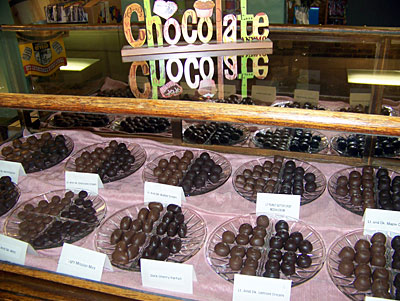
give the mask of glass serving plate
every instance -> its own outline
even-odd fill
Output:
[[[270,105],[273,107],[292,107],[292,106],[295,102],[296,101],[289,100],[288,101],[284,101],[276,102]],[[318,106],[312,105],[316,107],[314,108],[315,107],[306,108],[306,109],[323,110],[327,110],[327,108],[319,104],[317,105]],[[303,104],[302,105],[301,103],[299,108],[304,109],[305,109]]]
[[[212,139],[215,133],[216,133],[216,129],[211,133],[209,133],[209,136],[207,140],[203,143],[196,142],[196,141],[185,136],[185,133],[188,129],[190,126],[198,127],[202,125],[206,125],[210,123],[205,123],[197,122],[199,123],[195,123],[187,124],[183,129],[183,134],[182,132],[183,141],[187,143],[196,143],[210,145],[229,145],[229,146],[243,143],[247,140],[250,134],[250,133],[249,129],[245,126],[238,124],[233,125],[229,124],[232,127],[240,130],[244,133],[240,136],[240,138],[235,140],[234,139],[230,139],[227,143],[213,143]],[[216,123],[222,125],[228,123]]]
[[[165,129],[166,130],[157,130],[153,132],[146,131],[140,132],[139,131],[133,132],[129,132],[125,130],[121,127],[121,122],[126,120],[127,116],[125,117],[118,117],[109,125],[110,129],[116,132],[120,132],[126,134],[148,134],[152,135],[163,134],[172,134],[171,127],[170,123]],[[171,121],[167,119],[169,122]]]
[[[365,296],[372,296],[371,290],[363,292],[359,291],[354,287],[353,283],[355,279],[354,275],[347,277],[340,273],[338,269],[338,266],[340,262],[339,253],[343,247],[348,246],[354,248],[355,243],[360,239],[365,239],[370,240],[370,236],[363,235],[363,229],[359,229],[348,233],[336,239],[332,244],[329,249],[327,256],[327,267],[329,275],[331,279],[338,289],[345,295],[352,300],[361,301],[365,299]],[[387,240],[386,244],[387,250],[390,250],[390,241]],[[390,271],[391,271],[391,267],[385,267]]]
[[[48,240],[45,245],[46,246],[38,247],[33,244],[31,245],[37,249],[48,249],[62,246],[64,242],[69,243],[76,243],[81,244],[84,242],[83,238],[90,234],[100,223],[104,218],[106,214],[106,205],[105,201],[101,196],[92,194],[89,191],[86,200],[92,200],[92,207],[95,211],[96,221],[92,222],[86,221],[80,221],[79,219],[73,218],[62,217],[62,211],[68,211],[71,206],[74,206],[74,201],[78,196],[79,191],[71,190],[74,192],[74,196],[69,204],[68,203],[61,212],[55,215],[48,213],[34,212],[35,217],[46,218],[51,218],[51,222],[49,223],[35,235],[35,239],[42,235],[56,223],[70,224],[78,224],[82,225],[81,231],[74,234],[62,232],[61,240],[55,241]],[[68,190],[62,189],[48,192],[37,196],[21,204],[11,212],[11,213],[7,218],[4,225],[3,231],[6,235],[14,238],[24,240],[20,233],[20,224],[25,221],[28,221],[31,225],[35,222],[21,219],[21,212],[23,212],[26,205],[32,205],[36,208],[40,207],[39,202],[43,200],[50,202],[53,196],[59,196],[62,198]],[[32,213],[33,211],[28,212]]]
[[[139,144],[133,143],[129,143],[121,140],[115,139],[118,143],[122,142],[126,144],[128,150],[130,151],[131,155],[135,157],[135,161],[132,165],[130,169],[126,171],[121,170],[120,169],[116,175],[111,177],[106,174],[102,180],[103,183],[107,183],[119,180],[124,178],[132,174],[138,170],[142,166],[146,160],[147,155],[145,151]],[[87,151],[88,152],[92,152],[98,147],[104,148],[108,146],[110,142],[102,142],[104,143],[99,143],[91,145],[80,150],[72,156],[70,157],[65,166],[65,171],[71,171],[76,172],[76,167],[75,160],[81,156],[83,152]]]
[[[16,204],[18,201],[21,194],[21,191],[18,185],[13,182],[12,181],[13,187],[13,191],[14,191],[18,194],[11,200],[13,201],[6,205],[2,204],[0,204],[0,216],[2,216],[9,212]]]
[[[319,169],[308,163],[303,161],[289,158],[285,158],[282,165],[283,167],[286,161],[290,160],[294,161],[297,167],[303,167],[306,173],[314,173],[316,178],[315,182],[317,186],[315,192],[309,192],[305,191],[301,197],[301,206],[309,203],[320,197],[325,190],[326,186],[326,178]],[[235,172],[232,178],[232,182],[235,189],[237,193],[246,199],[252,202],[256,202],[256,198],[253,193],[245,190],[241,187],[236,184],[236,178],[238,175],[242,175],[245,169],[253,169],[257,164],[262,166],[264,162],[268,160],[273,162],[274,158],[272,157],[264,157],[258,159],[247,162],[241,165]],[[280,184],[278,184],[275,190],[277,194],[280,188]],[[280,178],[282,175],[282,168],[279,176],[278,183],[280,183]],[[263,178],[267,180],[269,178]]]
[[[343,138],[347,140],[347,138],[352,135],[342,134],[338,134],[331,138],[331,142],[332,149],[342,156],[353,157],[361,157],[359,156],[353,156],[346,151],[348,150],[340,150],[338,146],[338,142],[339,138]],[[390,154],[384,153],[384,150],[382,150],[383,154],[381,155],[374,154],[374,157],[398,157],[400,154],[400,148],[398,149],[395,148],[393,154]],[[364,142],[365,146],[367,143],[367,136],[365,135],[361,135],[365,137]],[[381,136],[380,139],[384,138],[385,137]],[[360,135],[362,134],[357,134]]]
[[[125,270],[136,271],[140,271],[139,260],[139,255],[132,259],[128,264],[122,264],[113,262],[111,256],[116,246],[110,244],[110,237],[114,230],[119,229],[121,219],[126,216],[129,216],[133,220],[137,218],[138,213],[141,208],[146,208],[146,205],[142,204],[128,207],[115,213],[107,219],[105,221],[99,228],[95,236],[95,246],[97,251],[107,254],[112,264],[117,267]],[[167,260],[171,262],[182,263],[188,260],[196,254],[203,247],[207,233],[207,228],[204,219],[194,210],[186,206],[182,207],[182,212],[185,217],[185,221],[188,230],[185,238],[181,238],[182,246],[180,252],[173,254],[171,253]],[[151,235],[155,233],[157,226],[161,221],[161,217],[159,220],[154,223],[152,232],[147,235],[146,242],[140,247],[139,254],[140,254],[148,244]],[[166,211],[165,207],[160,215],[162,217]],[[167,236],[165,233],[162,237]]]
[[[74,145],[73,141],[70,137],[66,135],[49,132],[43,132],[15,139],[4,144],[0,146],[0,159],[2,160],[6,160],[6,157],[1,153],[4,148],[9,146],[14,148],[13,145],[13,141],[19,139],[23,144],[30,137],[36,137],[38,140],[44,133],[48,133],[52,136],[53,140],[58,135],[65,137],[65,145],[67,148],[67,152],[64,154],[58,157],[57,160],[52,161],[50,160],[44,160],[44,167],[42,168],[36,166],[36,165],[32,164],[28,166],[24,166],[26,174],[27,173],[32,173],[48,169],[60,163],[61,162],[70,155],[74,147]]]
[[[97,114],[74,113],[67,113],[68,117],[69,116],[76,120],[79,116],[94,116],[93,120],[98,117],[97,123],[93,123],[93,121],[88,121],[87,125],[83,124],[75,125],[70,126],[72,125],[64,124],[66,125],[56,123],[55,118],[57,118],[57,116],[61,116],[66,114],[62,112],[58,112],[53,114],[47,119],[47,126],[51,128],[64,129],[80,129],[97,128],[101,128],[105,127],[111,123],[114,119],[113,115]],[[92,124],[89,123],[92,122]],[[100,119],[101,116],[101,121]]]
[[[222,172],[219,180],[215,183],[207,181],[205,186],[200,188],[194,188],[185,196],[192,196],[204,194],[209,192],[219,187],[224,184],[231,175],[232,169],[230,162],[223,156],[217,153],[211,151],[207,151],[209,154],[211,159],[213,159],[215,163],[221,166]],[[143,181],[152,182],[158,183],[158,178],[153,175],[153,169],[158,166],[158,164],[161,159],[165,159],[169,160],[170,156],[171,157],[175,155],[182,159],[185,150],[175,151],[159,156],[152,161],[146,164],[143,171]],[[206,152],[203,150],[191,150],[194,156],[192,161],[193,163],[196,158],[200,157],[201,153]],[[189,165],[188,169],[189,171],[190,167]]]
[[[336,193],[337,184],[337,180],[340,176],[344,176],[349,177],[350,172],[355,171],[359,171],[362,175],[362,167],[349,167],[351,168],[346,168],[338,171],[329,178],[328,185],[328,190],[333,199],[342,207],[349,211],[361,216],[364,214],[363,206],[361,205],[356,206],[351,203],[349,193],[345,196],[341,196]],[[392,180],[395,176],[399,176],[400,174],[388,169],[388,175]],[[374,176],[379,168],[374,168]],[[376,181],[375,177],[373,181]],[[376,201],[376,196],[375,199]]]
[[[311,148],[307,151],[305,152],[312,153],[320,153],[326,150],[329,145],[329,142],[327,137],[323,134],[317,131],[309,131],[312,135],[313,136],[319,136],[321,139],[320,143],[318,148]],[[255,146],[259,148],[265,148],[262,143],[260,143],[257,139],[256,135],[259,133],[263,133],[263,134],[269,131],[275,132],[277,128],[266,128],[264,129],[260,129],[255,132],[254,133],[252,137],[252,141]],[[281,150],[291,151],[289,150],[290,143],[293,139],[293,135],[292,134],[289,138],[288,142],[284,149]],[[299,152],[304,152],[300,150],[299,150]]]
[[[236,235],[241,224],[248,223],[254,227],[256,224],[257,215],[253,213],[233,218],[225,222],[219,226],[211,233],[206,245],[206,254],[207,262],[216,273],[224,279],[232,283],[234,282],[234,274],[239,272],[232,270],[229,266],[229,256],[221,257],[214,252],[214,248],[216,244],[222,241],[222,233],[230,229]],[[313,246],[313,251],[309,254],[312,258],[312,265],[308,268],[301,268],[296,266],[296,273],[290,276],[286,276],[280,272],[280,278],[292,280],[292,286],[296,286],[309,280],[319,272],[323,266],[326,253],[324,243],[320,234],[311,227],[297,219],[292,221],[287,221],[289,225],[289,233],[297,231],[301,232],[304,238],[310,241]],[[274,219],[270,218],[270,224],[267,229],[267,237],[265,245],[259,248],[262,253],[256,275],[261,277],[265,270],[264,266],[268,258],[268,253],[270,249],[268,245],[269,238],[274,234],[274,223],[279,220],[279,216],[275,216]]]

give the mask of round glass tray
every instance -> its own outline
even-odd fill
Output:
[[[23,164],[26,173],[32,173],[40,171],[45,170],[54,166],[61,162],[70,155],[74,147],[74,144],[72,139],[66,135],[59,134],[50,132],[46,132],[44,133],[40,133],[31,135],[24,137],[18,138],[1,145],[0,150],[0,160],[8,160],[8,158],[2,154],[5,147],[12,147],[15,151],[15,147],[13,147],[14,140],[20,140],[22,143],[27,142],[28,137],[34,137],[39,140],[43,134],[47,133],[51,135],[53,142],[56,136],[63,136],[65,139],[65,145],[67,149],[66,151],[53,158],[48,154],[44,159],[42,158],[38,159],[43,166],[39,166],[33,163],[33,160],[29,161],[32,163],[23,162],[22,158],[19,160],[11,160],[9,161],[20,162]],[[35,154],[33,150],[30,150],[31,154]],[[39,154],[45,154],[41,150]],[[21,149],[20,153],[26,150]]]
[[[75,201],[78,197],[79,191],[73,191],[74,195],[68,204],[65,200],[64,207],[56,214],[51,211],[37,210],[27,211],[27,205],[36,208],[41,208],[41,204],[43,200],[47,201],[50,208],[51,201],[54,196],[58,196],[62,199],[69,190],[55,190],[37,196],[21,204],[13,210],[6,220],[4,225],[3,232],[8,236],[18,239],[30,242],[35,249],[48,249],[62,246],[63,242],[70,243],[80,242],[79,244],[83,243],[82,239],[88,235],[98,226],[105,216],[106,212],[106,204],[104,199],[98,195],[94,195],[89,192],[85,200],[90,200],[92,204],[90,207],[94,210],[91,214],[97,218],[90,220],[86,220],[82,218],[63,217],[63,212],[72,210],[71,207],[74,207],[74,211],[78,207],[80,211],[91,210],[83,205],[75,205]],[[29,240],[24,238],[21,229],[27,229],[33,232],[33,237]],[[45,235],[48,237],[45,241],[44,245],[39,246],[32,242],[36,239]],[[52,231],[60,235],[57,240],[55,234],[53,239],[51,235],[53,235]],[[22,227],[21,223],[27,223],[29,228]],[[46,218],[48,222],[42,223]],[[57,203],[61,204],[62,200]],[[28,216],[30,213],[31,217]]]
[[[142,166],[146,160],[146,153],[144,149],[138,144],[134,143],[129,143],[119,140],[115,140],[119,143],[125,143],[132,156],[134,156],[135,160],[130,169],[126,171],[120,169],[117,174],[111,177],[105,174],[102,180],[103,183],[107,183],[119,180],[124,178],[132,174],[138,170]],[[76,171],[76,167],[75,160],[81,156],[83,152],[92,152],[98,147],[104,148],[108,146],[110,142],[100,143],[91,145],[80,150],[72,156],[70,157],[65,166],[65,171]]]
[[[360,157],[360,154],[356,155],[353,155],[349,154],[347,150],[340,150],[338,146],[338,141],[341,137],[347,140],[351,135],[342,134],[338,134],[331,138],[331,142],[332,149],[342,156],[353,157]],[[400,154],[400,148],[396,149],[397,147],[394,146],[393,154],[388,154],[384,152],[383,147],[382,148],[382,154],[378,155],[379,154],[374,154],[374,157],[398,157]],[[359,135],[364,137],[364,143],[366,146],[367,142],[367,137],[368,136],[359,134],[356,136],[360,136]],[[382,136],[381,136],[376,139],[381,139],[386,138]],[[391,139],[391,137],[387,137],[387,138]],[[378,140],[377,141],[378,144]]]
[[[120,228],[120,222],[124,216],[128,216],[133,220],[137,218],[138,213],[141,208],[146,208],[145,204],[139,204],[123,209],[115,213],[107,219],[105,221],[99,228],[95,236],[95,246],[97,251],[107,254],[112,264],[117,267],[125,270],[136,271],[140,271],[139,260],[140,260],[139,255],[134,258],[127,264],[114,263],[111,256],[116,246],[110,243],[110,237],[113,231]],[[173,255],[172,252],[166,261],[181,263],[185,262],[195,255],[202,247],[205,241],[207,230],[206,224],[204,220],[197,212],[187,206],[181,208],[185,218],[184,221],[187,226],[187,234],[185,238],[181,238],[182,246],[181,251]],[[140,248],[139,253],[141,254],[144,248],[148,245],[151,235],[156,233],[157,225],[161,222],[161,218],[160,219],[154,223],[152,232],[147,235],[146,241]],[[166,208],[164,208],[160,215],[160,217],[166,212]]]
[[[339,272],[338,268],[340,261],[340,259],[338,255],[342,248],[346,246],[353,248],[356,243],[359,239],[365,239],[370,240],[370,236],[363,235],[363,229],[359,229],[348,233],[338,238],[333,242],[328,251],[327,258],[327,267],[329,275],[331,279],[338,289],[345,295],[352,300],[361,301],[365,299],[365,296],[372,296],[371,290],[363,292],[359,291],[355,288],[353,283],[355,279],[354,275],[350,276],[345,276]],[[387,247],[390,250],[390,241]],[[386,269],[391,270],[390,267]]]
[[[307,192],[305,189],[301,198],[301,205],[307,204],[315,200],[322,195],[325,190],[326,186],[326,181],[325,177],[319,169],[310,164],[303,161],[289,158],[284,158],[282,166],[284,166],[285,162],[289,160],[294,161],[297,167],[303,167],[306,173],[314,173],[316,178],[315,182],[317,186],[315,192]],[[266,160],[273,162],[274,158],[272,157],[264,157],[258,159],[247,162],[241,165],[235,172],[232,178],[232,182],[235,189],[237,193],[249,201],[256,202],[256,195],[254,195],[253,191],[248,191],[236,184],[236,179],[238,175],[242,175],[245,169],[249,169],[253,170],[256,165],[262,165]],[[274,193],[278,193],[280,186],[280,181],[282,174],[282,167],[279,178],[277,182],[279,183],[276,188]],[[265,178],[263,179],[267,180],[270,178]]]
[[[276,102],[270,105],[273,107],[285,107],[292,108],[292,105],[297,102],[290,100],[286,101],[284,101]],[[326,110],[328,109],[319,104],[317,106],[313,105],[311,106],[313,107],[305,108],[304,105],[305,104],[300,104],[300,109],[306,109],[322,110]]]
[[[110,127],[113,131],[128,134],[156,134],[167,133],[171,133],[171,127],[170,123],[168,119],[162,118],[168,121],[168,125],[164,130],[154,129],[156,130],[152,132],[145,129],[142,131],[135,131],[129,132],[122,128],[121,123],[121,122],[126,121],[126,118],[128,117],[118,117],[120,118],[116,118],[110,125]]]
[[[256,224],[257,215],[254,213],[233,218],[225,222],[216,228],[211,234],[206,245],[206,254],[207,262],[216,273],[224,279],[232,283],[234,282],[234,274],[239,272],[232,270],[229,266],[229,256],[219,256],[213,251],[216,244],[222,241],[222,234],[226,231],[232,231],[235,235],[238,234],[240,225],[244,223],[248,223],[254,227]],[[297,266],[295,274],[287,276],[280,272],[280,278],[292,280],[292,286],[297,286],[309,280],[319,272],[323,266],[326,253],[324,243],[319,233],[306,224],[298,220],[292,221],[287,221],[289,225],[289,233],[297,231],[302,233],[304,238],[310,241],[313,246],[313,251],[309,254],[312,259],[312,265],[308,268],[301,268]],[[277,215],[274,219],[270,218],[270,224],[267,229],[266,244],[258,249],[262,252],[256,274],[261,277],[265,270],[264,266],[268,258],[268,253],[270,249],[268,245],[269,238],[274,234],[274,224],[279,218]],[[249,247],[249,245],[243,247]]]
[[[333,199],[342,207],[349,211],[361,216],[362,216],[364,212],[362,204],[357,206],[352,204],[351,202],[349,193],[346,194],[346,196],[341,196],[336,193],[337,184],[337,180],[340,176],[344,176],[349,177],[350,172],[354,171],[358,171],[362,174],[362,167],[349,167],[351,168],[346,168],[338,171],[329,178],[328,185],[328,190]],[[400,174],[388,169],[388,174],[391,179],[396,176],[400,176]],[[374,168],[374,176],[379,168]],[[376,179],[373,180],[376,181]]]
[[[182,137],[183,137],[183,141],[187,143],[194,143],[210,145],[227,145],[229,146],[239,144],[246,141],[249,137],[250,133],[249,129],[245,126],[239,124],[231,125],[229,124],[230,127],[240,130],[243,134],[237,139],[231,139],[231,138],[225,143],[216,143],[212,140],[218,128],[217,128],[210,133],[209,134],[208,138],[203,142],[199,142],[194,139],[191,139],[185,136],[186,131],[192,126],[196,128],[198,128],[204,125],[208,125],[208,123],[191,123],[193,124],[188,124],[184,127]],[[220,126],[229,125],[226,123],[217,123],[217,127],[219,124]]]
[[[305,152],[312,153],[319,153],[325,151],[329,145],[329,141],[325,135],[317,131],[306,131],[311,133],[313,137],[314,136],[319,136],[321,139],[320,143],[318,148],[312,148],[310,147],[308,151],[304,151]],[[257,139],[256,135],[260,133],[264,134],[265,133],[269,131],[275,132],[277,128],[264,128],[266,129],[262,129],[255,131],[252,137],[252,141],[255,146],[259,148],[265,148],[262,143],[260,143]],[[284,149],[278,148],[280,150],[290,151],[289,146],[290,148],[290,144],[293,139],[293,135],[291,135]],[[298,152],[303,152],[303,151],[299,150]],[[268,149],[273,149],[272,147]]]
[[[114,117],[112,115],[98,114],[77,113],[65,112],[58,112],[48,117],[47,122],[48,126],[52,128],[65,129],[79,129],[98,128],[107,127],[112,121]],[[55,119],[59,116],[64,116],[67,120],[70,119],[74,120],[72,125],[68,122],[62,123],[57,123]],[[85,123],[84,119],[88,119]],[[77,125],[77,120],[80,120]]]
[[[3,200],[3,196],[0,200],[0,216],[2,216],[9,212],[16,204],[18,201],[21,194],[21,191],[18,185],[13,182],[12,181],[13,188],[13,192],[8,192],[14,194],[16,193],[15,197],[12,197],[12,198],[6,205],[4,201]],[[0,184],[0,185],[4,185],[2,184]],[[3,189],[2,192],[4,191]]]
[[[200,188],[194,188],[185,196],[192,196],[204,194],[209,192],[219,187],[227,181],[231,174],[232,170],[231,164],[226,158],[219,154],[211,151],[207,151],[213,161],[217,164],[221,166],[222,170],[220,178],[215,184],[210,181],[206,181],[205,186]],[[184,150],[167,153],[156,158],[152,161],[146,164],[143,171],[143,182],[153,182],[158,183],[158,178],[153,175],[153,169],[157,167],[160,160],[165,159],[170,160],[168,159],[175,155],[182,159],[185,150]],[[192,161],[193,163],[196,158],[200,157],[201,153],[206,152],[203,150],[191,150],[194,156]],[[188,170],[191,169],[189,165]]]

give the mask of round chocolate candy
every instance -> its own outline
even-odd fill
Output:
[[[241,225],[240,225],[239,229],[239,233],[242,234],[248,235],[248,236],[252,234],[253,228],[250,224],[246,223],[245,223]]]
[[[287,222],[283,220],[279,220],[275,225],[275,230],[277,231],[281,230],[285,230],[287,231],[289,230],[289,226]]]
[[[354,248],[355,248],[356,251],[359,251],[365,249],[369,250],[370,246],[370,242],[368,240],[364,239],[361,239],[357,241]]]
[[[232,256],[240,256],[242,258],[244,257],[246,253],[246,249],[244,247],[240,246],[235,246],[231,249],[230,254]]]
[[[230,259],[229,260],[229,265],[232,270],[236,271],[240,270],[243,264],[243,260],[242,257],[235,255],[233,257],[232,255]]]
[[[282,273],[286,275],[287,276],[293,275],[295,272],[295,264],[291,263],[283,262],[281,265],[281,269]]]
[[[217,243],[214,248],[215,253],[220,256],[227,256],[229,254],[230,250],[229,245],[223,242],[219,242],[221,243]]]
[[[275,270],[267,270],[263,273],[263,277],[270,278],[274,278],[278,279],[280,278],[280,274],[278,269],[277,271]]]
[[[378,267],[374,269],[372,276],[373,280],[375,280],[379,278],[387,280],[389,279],[389,271],[386,269],[382,267]]]
[[[289,238],[284,244],[284,249],[288,251],[296,251],[297,249],[297,245],[295,239],[291,238]],[[302,253],[304,253],[303,251]]]
[[[355,257],[355,261],[360,264],[361,263],[368,263],[370,261],[371,257],[370,251],[367,249],[361,249],[361,250],[356,252]]]
[[[361,275],[355,279],[354,283],[353,283],[355,288],[359,291],[366,291],[370,289],[371,287],[371,281],[370,277],[368,277],[364,275]]]
[[[255,268],[251,266],[244,266],[244,267],[241,271],[240,273],[246,275],[255,276],[256,274],[256,268]]]
[[[117,250],[115,250],[112,254],[112,261],[118,264],[127,264],[129,261],[129,259],[127,251]]]
[[[394,250],[396,250],[400,249],[400,236],[395,236],[391,241],[391,245]]]
[[[371,257],[371,265],[375,266],[384,267],[386,263],[386,259],[384,255],[380,254],[376,254]]]
[[[265,242],[264,237],[259,236],[257,235],[253,235],[250,240],[250,244],[253,246],[263,246]]]
[[[179,253],[182,248],[182,242],[180,238],[175,238],[171,240],[169,244],[169,248],[170,252],[174,254]]]
[[[269,244],[271,248],[280,249],[283,247],[283,242],[282,238],[277,236],[272,236],[274,237],[271,237]]]
[[[258,215],[256,222],[257,226],[263,227],[266,228],[269,226],[269,218],[265,215],[260,215],[259,217]]]
[[[312,261],[311,257],[306,254],[302,254],[300,255],[299,255],[296,261],[296,263],[299,267],[303,268],[307,268],[311,266]]]
[[[131,226],[132,220],[129,216],[125,216],[121,219],[120,224],[120,229],[123,230],[129,230]]]
[[[282,254],[281,250],[277,249],[271,249],[268,253],[268,258],[271,259],[275,259],[280,261],[282,258]]]
[[[361,275],[365,275],[369,277],[371,276],[371,269],[369,265],[367,264],[358,264],[354,271],[355,276],[358,277]]]
[[[256,249],[258,248],[250,247],[246,252],[247,259],[248,258],[252,258],[256,260],[259,260],[261,258],[261,254],[260,250]]]
[[[245,234],[239,233],[236,237],[236,242],[240,245],[245,245],[249,243],[249,236]]]
[[[225,231],[222,235],[222,241],[229,244],[229,243],[233,243],[235,240],[235,234],[231,231],[227,230],[229,231]]]
[[[352,261],[348,260],[341,260],[338,266],[338,269],[341,274],[345,276],[351,276],[353,273],[354,269],[354,265]]]
[[[300,242],[298,248],[300,252],[304,254],[308,254],[312,252],[313,248],[313,246],[311,242],[307,240],[304,240]]]
[[[338,255],[342,260],[346,259],[353,260],[355,255],[355,252],[353,248],[349,246],[346,246],[342,248]]]

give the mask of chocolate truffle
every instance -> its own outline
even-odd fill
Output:
[[[220,256],[225,256],[229,254],[230,250],[229,246],[225,243],[222,242],[218,243],[217,243],[214,248],[215,253]]]
[[[354,269],[354,265],[352,261],[348,260],[341,260],[338,266],[338,269],[341,274],[345,276],[351,276],[353,273]]]
[[[349,246],[346,246],[342,248],[338,255],[342,260],[346,259],[351,260],[353,260],[355,255],[355,252],[353,248]]]
[[[355,279],[354,283],[354,287],[359,291],[366,291],[370,289],[371,287],[371,281],[370,277],[368,277],[364,275],[361,275]]]

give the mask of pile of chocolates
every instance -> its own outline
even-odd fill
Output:
[[[267,149],[288,150],[296,152],[308,152],[315,153],[320,151],[323,146],[321,142],[323,138],[317,134],[313,134],[310,130],[296,129],[282,128],[278,128],[274,130],[268,129],[264,131],[259,131],[255,134],[254,139],[255,144],[259,147]]]
[[[308,102],[306,102],[302,104],[296,101],[292,102],[289,102],[284,104],[283,107],[294,108],[308,109],[317,110],[325,110],[324,108],[317,106]]]
[[[248,223],[244,223],[239,226],[238,233],[235,233],[229,230],[225,231],[222,235],[222,241],[218,243],[214,246],[214,251],[218,256],[225,257],[228,261],[229,268],[233,271],[238,271],[242,274],[255,276],[259,270],[260,260],[262,256],[263,248],[266,242],[267,230],[270,223],[269,218],[264,215],[257,216],[256,224],[254,227]]]
[[[78,113],[66,112],[61,112],[63,113],[54,115],[53,120],[53,125],[57,127],[67,128],[76,127],[103,127],[109,124],[110,120],[108,116],[103,114]]]
[[[289,233],[289,226],[287,222],[283,220],[279,220],[275,225],[276,234],[269,239],[269,246],[268,259],[265,264],[265,270],[263,274],[264,277],[273,278],[280,278],[280,271],[286,276],[290,276],[296,273],[296,266],[305,269],[310,267],[312,263],[312,258],[309,254],[313,252],[313,244],[308,240],[303,238],[302,233],[297,231],[295,232]]]
[[[171,156],[169,160],[165,159],[161,159],[153,170],[153,175],[157,178],[159,183],[182,187],[185,194],[189,194],[195,190],[200,189],[207,186],[209,183],[214,184],[220,180],[222,171],[221,166],[215,163],[208,152],[202,152],[198,158],[194,159],[194,153],[188,150],[183,153],[182,159],[175,155]]]
[[[361,134],[355,134],[345,137],[339,136],[333,144],[339,153],[347,156],[356,157],[362,157],[364,153],[366,141],[366,136]],[[394,156],[400,152],[400,142],[399,138],[393,137],[378,136],[375,143],[374,150],[374,156],[381,157],[381,156],[388,157]]]
[[[92,151],[83,151],[75,160],[75,168],[77,172],[97,173],[104,183],[113,181],[124,174],[129,173],[135,161],[135,157],[131,153],[131,151],[127,148],[126,144],[121,142],[119,143],[115,140],[111,140],[106,148],[97,147]]]
[[[189,126],[184,132],[184,137],[187,141],[191,143],[204,144],[204,143],[216,145],[232,145],[237,143],[244,139],[244,133],[241,129],[226,123],[218,123],[212,122],[210,123],[194,125]]]
[[[0,179],[0,216],[4,214],[10,210],[16,203],[19,197],[19,192],[17,186],[12,181],[10,177],[8,176],[2,176]]]
[[[396,300],[400,300],[400,236],[396,236],[391,240],[391,244],[392,250],[391,249],[392,258],[391,263],[392,273],[394,274],[394,278],[393,283],[395,290],[395,298]]]
[[[250,197],[251,200],[255,200],[258,193],[274,193],[299,195],[303,196],[305,192],[312,193],[317,190],[316,178],[314,173],[305,173],[304,168],[300,166],[296,167],[296,163],[292,160],[287,160],[284,164],[284,157],[276,155],[274,158],[274,162],[267,160],[261,165],[255,165],[252,169],[246,168],[242,173],[237,175],[235,179],[235,186],[239,189],[238,191],[246,197]]]
[[[378,168],[375,175],[373,166],[366,166],[362,168],[361,174],[359,170],[352,170],[348,176],[344,175],[338,177],[336,183],[336,194],[342,198],[349,198],[349,202],[355,207],[361,207],[362,209],[361,213],[367,208],[375,208],[400,211],[400,176],[395,176],[392,180],[389,175],[389,171],[385,168]]]
[[[369,106],[364,106],[361,104],[357,104],[359,105],[342,108],[341,107],[340,112],[344,112],[361,113],[368,113],[369,111]],[[387,106],[382,106],[381,112],[380,115],[382,115],[389,116],[393,114],[393,109]]]
[[[140,258],[151,259],[165,261],[171,256],[180,252],[182,248],[182,238],[186,237],[188,229],[181,207],[173,204],[168,205],[165,211],[162,203],[150,202],[148,206],[140,209],[135,220],[130,216],[125,216],[121,219],[119,229],[114,230],[110,237],[110,244],[115,247],[111,256],[113,264],[118,264],[125,265],[129,263],[140,265]]]
[[[50,202],[45,199],[40,200],[36,206],[31,203],[26,204],[21,211],[17,212],[17,218],[21,221],[18,225],[18,231],[19,239],[28,242],[35,248],[40,249],[57,247],[61,245],[65,242],[72,243],[84,237],[94,230],[99,222],[93,203],[86,191],[81,191],[77,194],[71,191],[67,191],[64,195],[56,195],[52,196]]]
[[[150,117],[140,117],[127,117],[120,121],[120,130],[129,133],[161,133],[166,131],[170,127],[170,123],[168,119],[164,118]]]
[[[254,103],[251,97],[244,97],[242,98],[237,95],[233,94],[223,99],[218,99],[214,102],[219,103],[224,103],[235,104],[254,105]]]
[[[97,96],[114,97],[121,97],[130,98],[134,98],[134,96],[131,91],[129,87],[129,86],[125,88],[115,89],[108,89],[100,91],[97,94]]]
[[[370,291],[374,297],[385,298],[391,299],[390,289],[391,283],[390,285],[392,269],[388,265],[386,261],[386,256],[387,252],[386,245],[386,237],[383,233],[377,232],[371,237],[370,241],[366,239],[358,239],[354,246],[346,246],[341,249],[338,255],[340,259],[338,266],[338,271],[343,275],[347,277],[354,277],[354,281],[352,283],[357,291],[369,293]],[[391,243],[395,250],[399,250],[400,246],[400,236],[393,238]],[[400,264],[397,258],[397,264]]]
[[[30,173],[46,169],[55,165],[65,159],[69,155],[72,150],[72,147],[68,148],[66,138],[62,135],[53,135],[47,132],[40,135],[36,135],[25,138],[14,139],[11,144],[2,148],[1,153],[7,161],[20,162],[23,166],[26,172]]]

